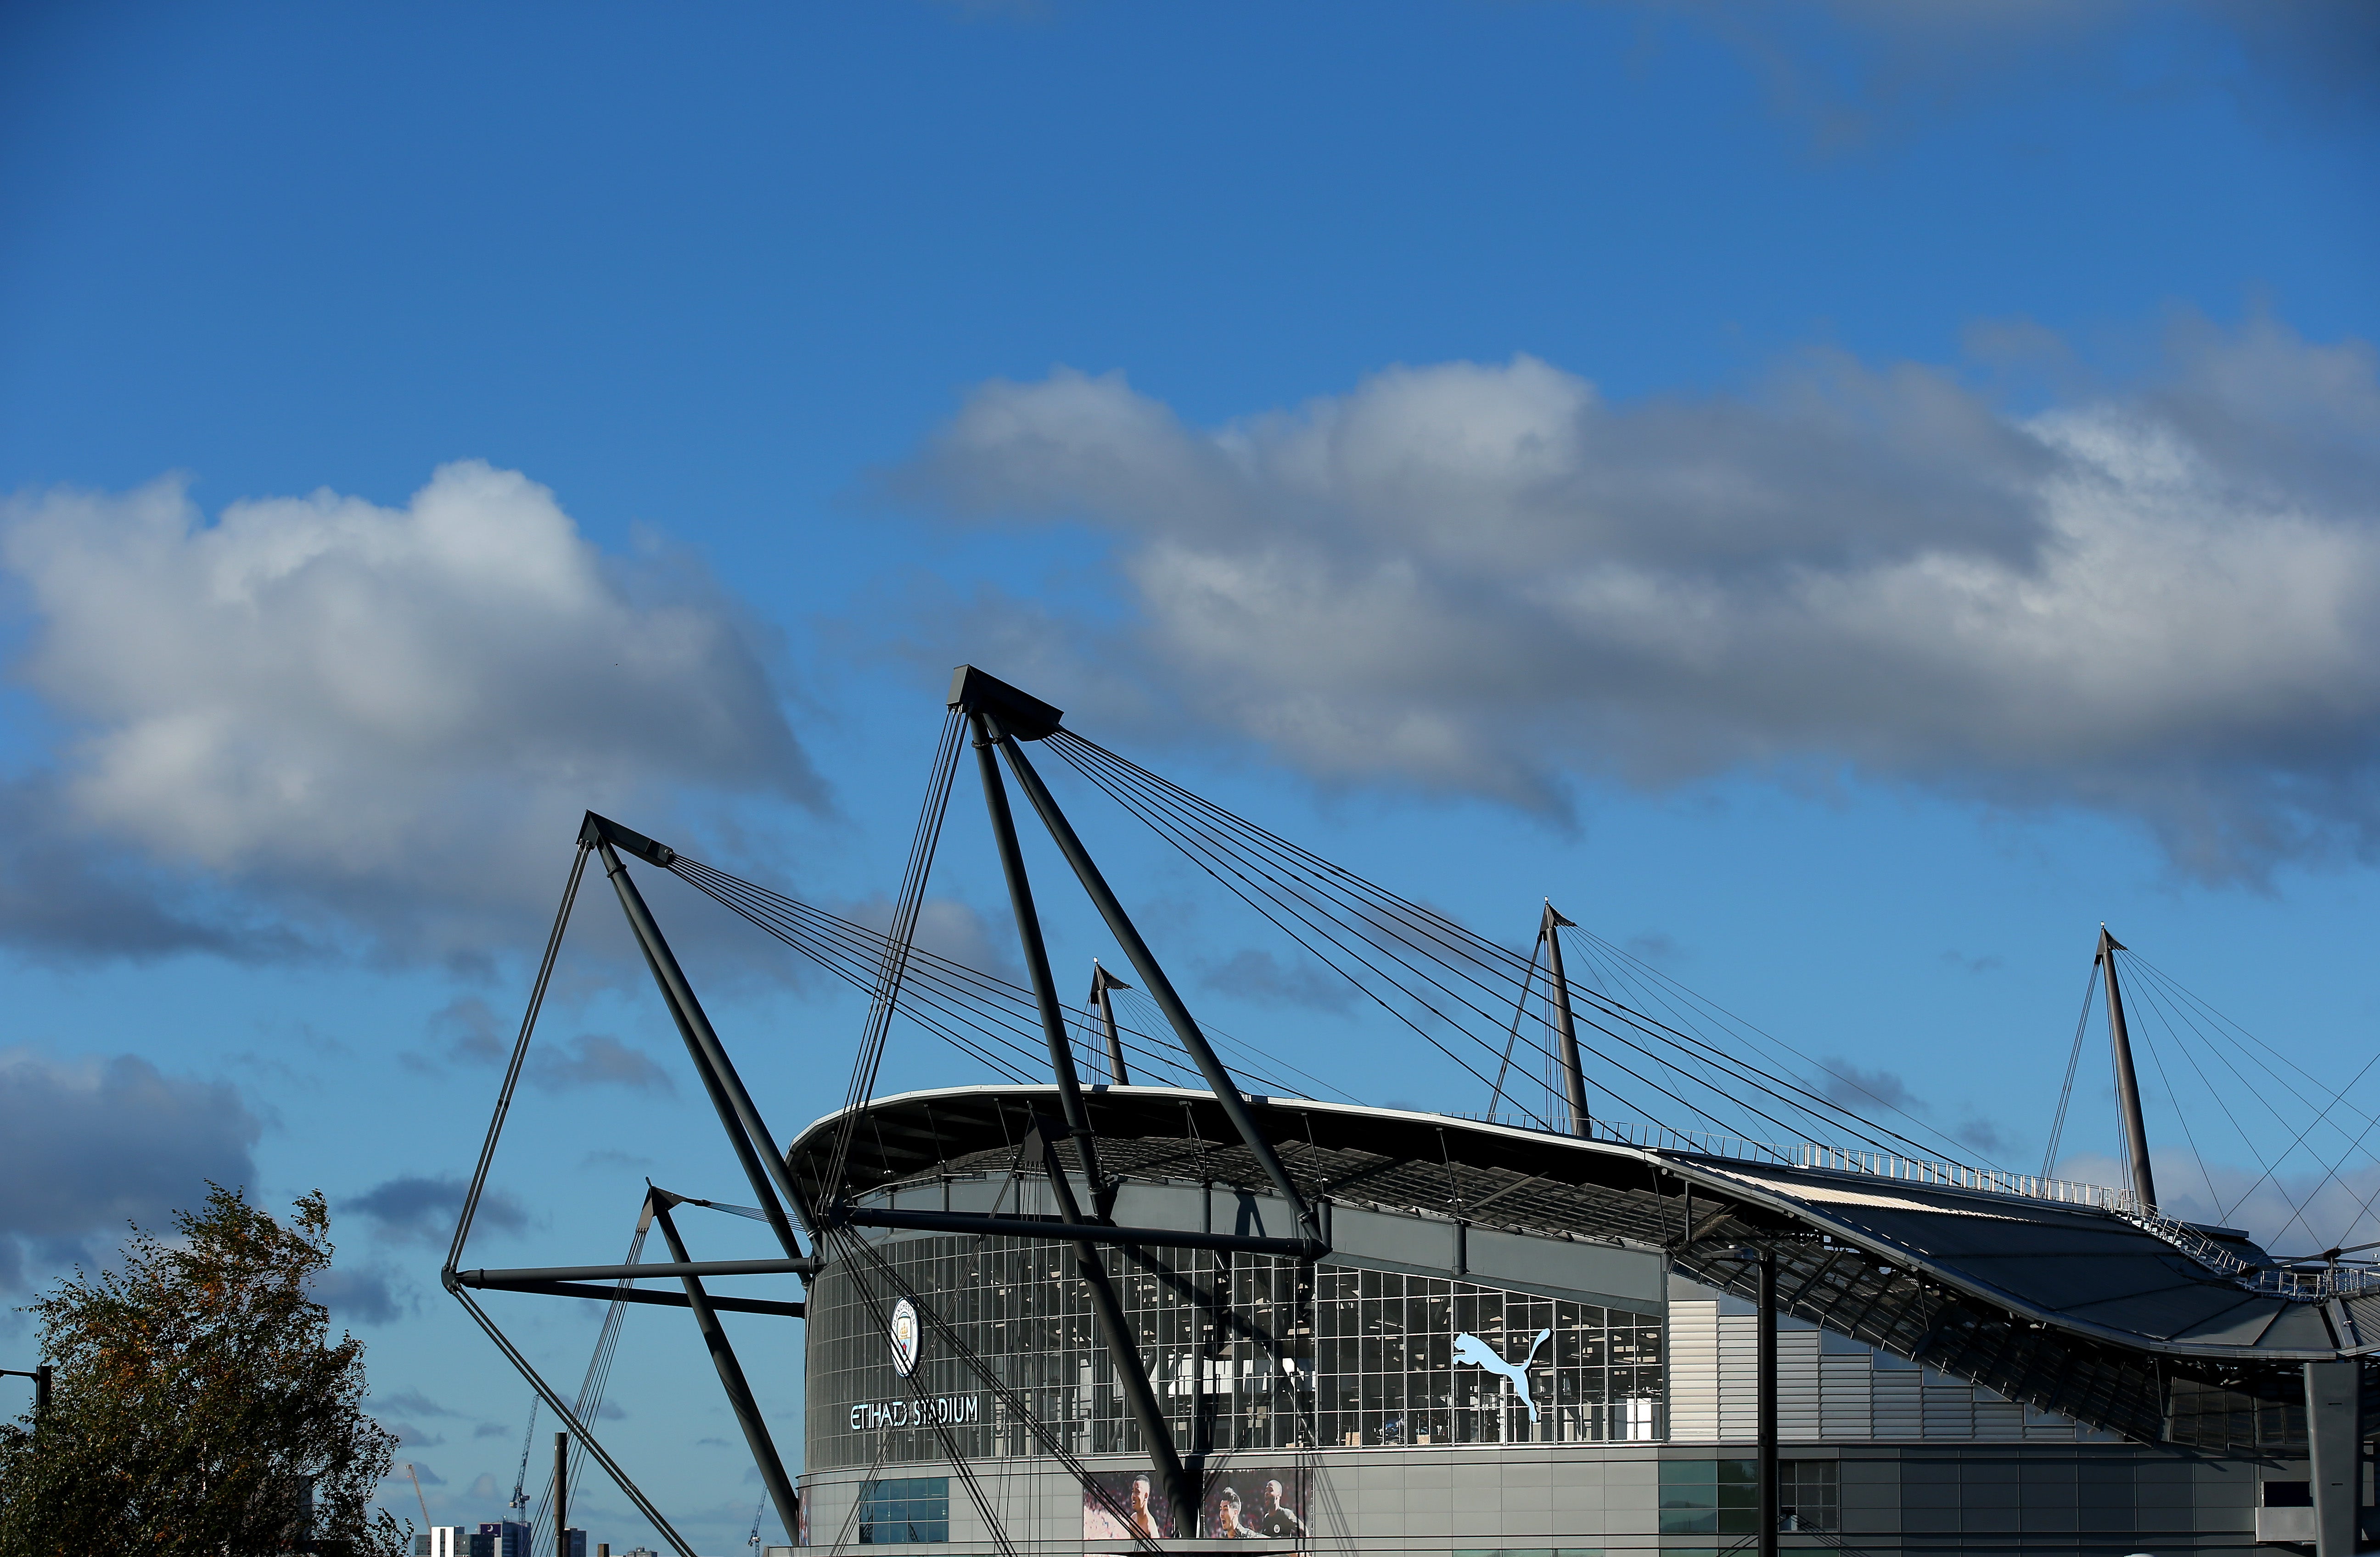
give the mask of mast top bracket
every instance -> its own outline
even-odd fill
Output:
[[[1064,712],[970,665],[955,666],[947,706],[971,715],[981,713],[996,716],[1003,731],[1020,741],[1036,741],[1055,733],[1061,727]]]
[[[579,838],[580,844],[590,848],[604,842],[662,868],[670,866],[678,857],[674,850],[589,810],[585,815]]]

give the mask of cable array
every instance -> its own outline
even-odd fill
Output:
[[[1542,987],[1534,960],[1348,871],[1072,732],[1061,730],[1047,742],[1067,765],[1393,1020],[1453,1062],[1493,1101],[1507,1095],[1486,1067],[1508,1068],[1514,1044],[1525,1045],[1550,1063],[1552,1051],[1511,1014]],[[1776,1141],[1850,1139],[1888,1153],[1954,1158],[1956,1147],[1889,1099],[1864,1093],[1883,1113],[1900,1113],[1908,1131],[1883,1123],[1840,1099],[1865,1092],[1859,1079],[1824,1066],[1675,984],[1608,942],[1570,932],[1605,989],[1573,979],[1570,990],[1577,1024],[1597,1033],[1589,1081],[1608,1097],[1621,1097],[1649,1124],[1681,1135],[1703,1129]],[[1800,1068],[1808,1083],[1764,1069],[1739,1057],[1745,1046]],[[1524,1123],[1553,1129],[1557,1109],[1524,1109]],[[1625,987],[1644,1003],[1632,1005],[1614,990]],[[1666,1008],[1668,1020],[1645,1008]]]
[[[575,1414],[580,1421],[591,1421],[599,1415],[629,1302],[617,1297],[610,1303],[574,1406]],[[563,1511],[556,1510],[554,1479],[550,1470],[531,1522],[530,1551],[550,1550],[555,1519]],[[641,1262],[641,1251],[650,1230],[650,1218],[641,1213],[622,1264],[632,1265]],[[584,1442],[574,1438],[571,1445],[570,1471],[572,1486],[579,1485],[587,1454]],[[616,1282],[615,1291],[624,1293],[634,1285],[635,1277],[625,1277]]]
[[[905,956],[898,1015],[1010,1081],[1027,1085],[1047,1076],[1049,1057],[1032,991],[991,973],[912,945]],[[681,879],[856,990],[874,996],[877,979],[891,954],[892,936],[681,854],[669,866]],[[1166,1085],[1203,1086],[1153,1007],[1131,991],[1117,989],[1115,999],[1135,1016],[1129,1023],[1120,1015],[1117,1028],[1135,1079]],[[1289,1070],[1203,1022],[1208,1039],[1239,1058],[1248,1078],[1276,1092],[1297,1092],[1268,1073]],[[1086,1024],[1077,1029],[1078,1062],[1092,1074],[1099,1074],[1103,1044]]]
[[[2380,1065],[2377,1052],[2342,1084],[2334,1087],[2188,989],[2134,950],[2121,950],[2130,1035],[2162,1086],[2216,1220],[2259,1220],[2244,1214],[2260,1193],[2269,1193],[2288,1208],[2288,1217],[2276,1228],[2258,1230],[2268,1243],[2279,1244],[2294,1230],[2333,1246],[2307,1258],[2337,1260],[2359,1230],[2368,1227],[2380,1197],[2380,1175],[2368,1191],[2360,1193],[2347,1177],[2355,1167],[2378,1162],[2371,1144],[2380,1118],[2370,1099],[2350,1107],[2349,1099]],[[2226,1153],[2235,1141],[2258,1172],[2244,1187],[2229,1192],[2216,1177],[2217,1142]],[[2316,1231],[2327,1189],[2338,1192],[2328,1203],[2347,1205],[2326,1236]],[[2293,1163],[2316,1169],[2312,1182],[2293,1189],[2285,1175]],[[2277,1153],[2268,1148],[2275,1133],[2288,1138]],[[2213,1130],[2202,1145],[2200,1128]]]

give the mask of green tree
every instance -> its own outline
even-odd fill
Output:
[[[218,1185],[201,1213],[178,1212],[170,1240],[134,1227],[115,1272],[77,1273],[24,1310],[39,1317],[44,1355],[57,1370],[49,1419],[0,1425],[0,1557],[47,1557],[100,1552],[160,1557],[261,1557],[302,1549],[397,1557],[408,1551],[407,1532],[370,1501],[391,1466],[395,1439],[364,1413],[363,1345],[347,1334],[332,1340],[328,1312],[310,1293],[332,1261],[327,1205],[319,1190],[298,1201],[286,1225]]]

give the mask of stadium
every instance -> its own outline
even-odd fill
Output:
[[[962,666],[891,933],[867,931],[590,815],[553,939],[590,859],[613,885],[686,1044],[784,1259],[697,1261],[668,1217],[686,1198],[654,1190],[625,1264],[516,1271],[461,1269],[471,1217],[504,1119],[501,1101],[446,1270],[447,1285],[668,1538],[666,1518],[588,1430],[596,1410],[549,1387],[485,1313],[478,1291],[528,1291],[692,1310],[778,1512],[805,1546],[919,1554],[1217,1550],[1574,1557],[1601,1552],[2353,1552],[2372,1503],[2365,1357],[2380,1340],[2380,1282],[2338,1249],[2312,1263],[2274,1260],[2244,1233],[2164,1215],[2150,1171],[2111,936],[2098,949],[2131,1184],[2119,1189],[1966,1165],[1810,1092],[1752,1052],[1707,1039],[1563,965],[1566,922],[1548,903],[1527,960],[1209,806],[1065,730],[1058,711]],[[1228,1068],[1022,749],[1038,741],[1188,850],[1319,960],[1390,992],[1381,1008],[1448,1054],[1464,1031],[1503,1052],[1485,1117],[1303,1098],[1259,1052]],[[872,996],[845,1102],[790,1140],[770,1133],[622,858],[672,873]],[[972,745],[1024,951],[1024,987],[923,951],[913,934],[954,774]],[[999,765],[1002,760],[1134,970],[1097,973],[1085,1013],[1060,1008]],[[797,1479],[735,1364],[720,1312],[800,1319],[808,1370]],[[1001,1080],[879,1096],[882,1046],[902,1022],[959,1046]],[[1541,1012],[1548,1104],[1522,1108],[1505,1088],[1528,1008]],[[1613,1066],[1673,1105],[1668,1124],[1608,1117]],[[801,1302],[713,1295],[708,1281],[799,1277]],[[1772,1127],[1764,1138],[1703,1129],[1731,1098]],[[672,1260],[639,1262],[650,1225],[664,1228]],[[517,1078],[552,949],[513,1058]],[[1118,1018],[1116,991],[1134,991],[1147,1020]]]

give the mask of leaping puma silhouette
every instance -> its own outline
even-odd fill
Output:
[[[1532,1422],[1539,1420],[1539,1412],[1528,1382],[1526,1370],[1538,1352],[1549,1338],[1550,1329],[1539,1331],[1527,1355],[1518,1363],[1507,1362],[1485,1341],[1468,1333],[1459,1333],[1454,1340],[1452,1356],[1455,1362],[1475,1364],[1511,1382],[1527,1407]]]

